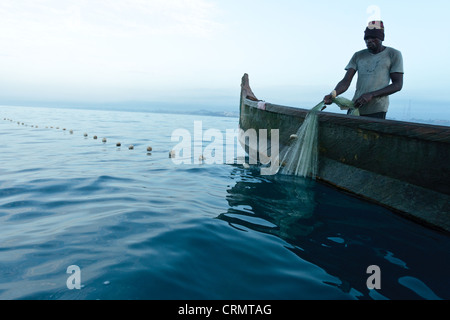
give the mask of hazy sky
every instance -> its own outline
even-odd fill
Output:
[[[381,17],[385,21],[386,33],[385,45],[402,50],[405,67],[405,88],[396,98],[431,100],[448,98],[448,81],[450,49],[448,16],[450,12],[450,0],[410,1],[372,1],[226,0],[0,0],[0,104],[18,101],[86,101],[97,102],[197,99],[214,96],[220,98],[238,97],[241,75],[249,73],[252,86],[258,97],[277,102],[301,103],[305,101],[320,101],[344,75],[344,68],[355,51],[365,48],[363,34],[367,21]],[[346,96],[351,99],[353,92],[349,91]]]

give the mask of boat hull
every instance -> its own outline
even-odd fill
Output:
[[[381,205],[414,219],[424,224],[450,232],[450,128],[448,127],[362,117],[320,112],[318,116],[319,128],[318,142],[319,156],[317,179]],[[279,130],[280,153],[284,152],[289,144],[289,137],[296,133],[310,110],[278,105],[259,101],[251,91],[247,74],[242,78],[240,108],[240,128],[244,131],[251,129]]]

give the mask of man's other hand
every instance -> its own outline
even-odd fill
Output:
[[[356,103],[354,104],[355,108],[359,108],[370,102],[373,98],[373,94],[369,93],[365,93],[367,94],[364,94],[354,102]]]

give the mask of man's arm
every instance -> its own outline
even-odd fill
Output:
[[[387,96],[402,90],[403,86],[403,73],[391,73],[390,75],[392,82],[390,85],[382,89],[364,94],[355,101],[355,108],[359,108],[368,103],[374,98],[383,96]]]
[[[354,76],[356,74],[356,70],[351,68],[349,69],[348,69],[344,77],[337,85],[335,89],[336,93],[336,96],[341,94],[347,91],[350,86]],[[332,104],[332,100],[333,98],[332,94],[331,94],[324,96],[324,103],[328,105]]]

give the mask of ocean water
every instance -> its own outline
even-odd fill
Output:
[[[175,163],[168,153],[178,142],[171,139],[173,131],[181,128],[193,133],[195,121],[201,121],[204,129],[237,129],[237,118],[47,108],[0,107],[0,299],[290,299],[450,299],[450,237],[400,217],[386,209],[361,200],[312,180],[286,175],[262,176],[257,168],[237,164]],[[368,280],[373,276],[367,269],[374,265],[379,267],[377,278],[381,289],[368,289]],[[67,273],[69,266],[77,266],[80,272],[72,283],[74,274]],[[80,289],[70,288],[70,284],[80,284]]]

